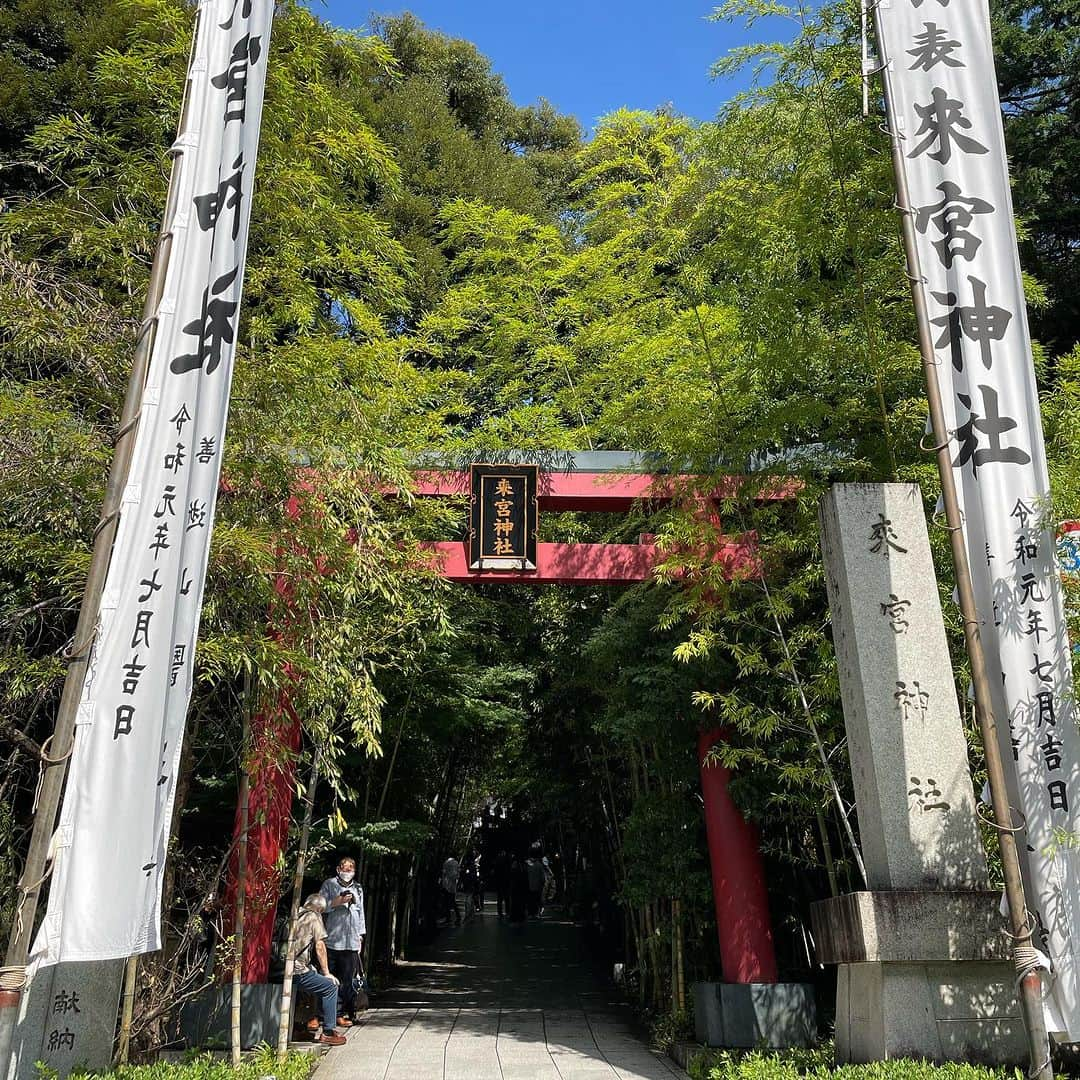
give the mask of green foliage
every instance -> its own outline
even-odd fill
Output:
[[[276,1050],[262,1046],[242,1057],[240,1065],[235,1069],[226,1058],[205,1053],[191,1055],[182,1061],[158,1062],[152,1064],[122,1066],[107,1072],[81,1072],[77,1070],[70,1075],[77,1077],[107,1077],[111,1080],[260,1080],[267,1076],[274,1076],[276,1080],[307,1080],[318,1059],[309,1053],[290,1051],[283,1060],[278,1058]],[[43,1080],[55,1077],[56,1073],[39,1065],[39,1073]]]
[[[825,1044],[819,1047],[778,1052],[756,1051],[726,1051],[700,1056],[691,1063],[690,1074],[693,1080],[824,1080],[831,1078],[838,1080],[1019,1080],[1020,1071],[985,1067],[963,1063],[933,1064],[929,1062],[909,1059],[892,1060],[861,1065],[835,1065],[832,1044]]]

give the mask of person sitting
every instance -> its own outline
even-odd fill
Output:
[[[292,928],[290,940],[293,957],[293,974],[294,988],[308,992],[320,1000],[322,1019],[322,1033],[316,1036],[315,1041],[331,1046],[343,1045],[346,1039],[335,1031],[338,1003],[338,980],[330,974],[325,940],[327,935],[322,919],[328,905],[323,897],[316,893],[307,897]]]

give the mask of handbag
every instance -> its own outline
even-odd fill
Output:
[[[353,981],[355,1012],[362,1012],[367,1010],[370,1004],[369,989],[369,984],[362,958],[358,954],[359,970]]]

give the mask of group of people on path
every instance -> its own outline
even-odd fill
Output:
[[[321,1017],[308,1022],[308,1027],[316,1041],[333,1046],[344,1044],[345,1040],[337,1028],[351,1028],[357,1011],[357,998],[362,972],[362,950],[366,929],[363,891],[356,879],[356,863],[351,857],[342,857],[337,865],[335,875],[324,881],[319,891],[307,897],[292,929],[290,944],[293,960],[293,989],[307,991],[319,1000]]]
[[[556,887],[555,876],[539,842],[532,844],[528,856],[522,857],[503,848],[498,851],[489,873],[481,875],[479,855],[474,856],[463,876],[458,861],[452,856],[448,857],[442,867],[439,884],[443,899],[442,914],[448,924],[453,919],[455,926],[461,923],[458,893],[463,877],[471,895],[474,908],[479,911],[483,906],[483,889],[485,883],[496,892],[498,918],[506,918],[512,923],[522,923],[529,919],[539,919],[544,911],[544,904],[553,898]]]

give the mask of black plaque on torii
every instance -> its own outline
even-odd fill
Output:
[[[538,465],[492,464],[473,464],[470,469],[471,483],[469,534],[469,570],[537,570],[537,549],[538,505],[537,499]]]

